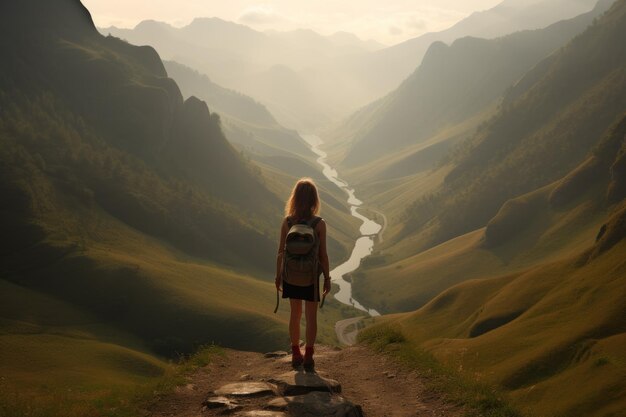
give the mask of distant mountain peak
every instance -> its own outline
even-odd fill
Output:
[[[171,29],[172,27],[171,25],[165,22],[149,19],[139,22],[135,27],[135,29],[157,28],[164,28]]]
[[[206,16],[204,17],[197,17],[192,20],[189,24],[189,26],[195,25],[212,24],[219,24],[234,25],[238,25],[232,21],[228,21],[218,17],[212,16],[213,17]]]
[[[433,60],[437,60],[440,55],[449,49],[449,45],[442,41],[434,41],[427,50],[423,58],[421,66],[427,65]],[[415,71],[419,70],[419,68]]]
[[[194,96],[190,96],[187,100],[184,101],[183,105],[193,118],[204,119],[208,120],[210,113],[208,106],[205,101],[201,100]]]
[[[384,45],[377,41],[372,39],[368,39],[364,40],[357,35],[353,33],[345,31],[338,31],[327,37],[333,42],[338,45],[358,45],[367,46],[368,49],[372,50],[376,50],[384,47]]]
[[[215,27],[220,27],[222,28],[227,27],[246,31],[251,32],[260,33],[246,25],[231,21],[225,20],[221,18],[217,17],[197,17],[192,20],[186,27],[187,28],[208,27],[206,26]]]
[[[360,38],[356,35],[350,32],[344,31],[337,31],[333,33],[330,37],[335,38],[345,38],[355,40],[360,40]]]

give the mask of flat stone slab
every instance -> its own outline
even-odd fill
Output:
[[[264,354],[264,357],[267,358],[280,358],[284,357],[288,355],[288,352],[284,351],[276,351],[272,352],[269,352]]]
[[[233,383],[227,384],[214,391],[214,395],[219,396],[251,397],[271,395],[275,395],[275,388],[270,384],[263,382],[237,382]]]
[[[252,410],[254,411],[249,411],[238,413],[237,412],[236,416],[243,417],[288,417],[288,415],[282,412],[277,411],[259,410]]]
[[[267,405],[267,409],[286,411],[291,415],[302,417],[363,417],[363,415],[361,407],[352,403],[341,396],[327,392],[314,391],[304,395],[281,397],[271,400]]]
[[[341,386],[338,381],[331,379],[322,377],[316,373],[295,370],[283,374],[269,381],[276,385],[280,394],[284,396],[303,395],[313,391],[323,391],[335,393],[341,392]]]
[[[238,410],[243,407],[233,400],[223,396],[216,396],[214,397],[210,397],[202,403],[207,409],[217,409],[222,408],[224,412],[233,412]]]

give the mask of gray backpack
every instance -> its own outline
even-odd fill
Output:
[[[289,229],[286,237],[283,260],[283,281],[296,286],[309,286],[317,283],[320,272],[319,255],[319,243],[315,229],[322,217],[314,216],[311,220],[296,223],[288,216],[287,221]]]
[[[286,218],[289,229],[286,237],[283,257],[282,274],[282,280],[290,285],[299,286],[307,286],[314,285],[314,294],[318,295],[318,279],[321,272],[321,266],[319,262],[319,242],[315,228],[322,218],[315,215],[311,220],[295,223],[291,217]],[[275,313],[278,307],[278,298],[277,303]]]

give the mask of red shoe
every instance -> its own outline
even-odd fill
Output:
[[[305,353],[303,361],[303,363],[305,370],[313,370],[315,365],[314,358],[313,360],[314,348],[312,347],[308,347],[308,345],[305,349]]]
[[[292,365],[293,367],[297,367],[303,364],[303,358],[302,354],[298,345],[293,345],[291,346],[292,350]]]

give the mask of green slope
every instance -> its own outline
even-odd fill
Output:
[[[418,311],[399,316],[379,326],[398,326],[410,344],[428,351],[452,369],[460,370],[471,379],[499,385],[526,415],[601,416],[618,416],[626,405],[626,393],[623,383],[626,373],[626,327],[623,319],[626,313],[623,296],[626,283],[625,242],[621,240],[600,255],[590,258],[588,252],[557,262],[543,265],[517,274],[489,279],[471,280],[447,290]],[[611,222],[624,222],[623,208]],[[377,332],[375,327],[365,332]]]
[[[602,212],[600,200],[589,199],[580,203],[580,207],[565,212],[552,206],[550,193],[559,179],[584,162],[612,122],[619,118],[626,107],[623,99],[624,51],[619,47],[624,28],[624,2],[618,2],[588,30],[526,74],[507,96],[501,109],[441,165],[435,169],[398,178],[378,181],[365,187],[365,195],[376,202],[390,219],[384,242],[378,249],[379,260],[384,259],[390,265],[365,268],[364,279],[356,281],[356,294],[376,305],[377,291],[386,294],[386,306],[380,305],[383,310],[405,310],[418,307],[451,284],[486,273],[495,274],[525,266],[537,259],[565,253],[578,244],[580,238],[592,234]],[[543,213],[544,220],[517,243],[509,243],[494,256],[484,252],[475,231],[486,226],[503,208],[501,213]],[[522,216],[503,223],[502,235],[523,231],[526,219]],[[463,254],[471,263],[456,267],[446,256],[456,250],[461,241],[466,249]],[[402,161],[402,156],[390,157],[387,169]],[[497,218],[492,221],[491,232],[498,234]],[[591,52],[597,56],[596,60],[586,59]],[[537,240],[537,249],[526,254]],[[394,292],[394,282],[403,291]],[[451,136],[447,133],[439,137],[444,140]],[[561,226],[552,231],[550,224]]]
[[[626,122],[623,118],[601,140],[586,160],[569,174],[549,185],[507,201],[485,227],[455,238],[424,251],[416,250],[419,243],[412,239],[392,243],[381,252],[382,265],[365,264],[365,268],[355,276],[355,295],[383,311],[408,311],[422,306],[442,291],[455,284],[470,279],[517,272],[546,261],[558,259],[583,249],[596,234],[606,215],[607,207],[624,197],[624,184],[618,169],[623,160],[617,155],[626,127]]]
[[[413,233],[425,224],[435,224],[436,231],[430,242],[441,242],[485,225],[505,201],[551,183],[564,175],[582,162],[601,135],[626,109],[625,76],[626,54],[621,46],[621,41],[626,33],[626,4],[620,0],[601,18],[582,34],[573,39],[567,46],[542,62],[524,76],[505,98],[501,110],[486,124],[481,127],[453,162],[454,169],[448,174],[442,187],[430,195],[429,205],[437,209],[431,211],[419,200],[409,210],[409,219],[405,233]]]
[[[626,116],[622,116],[581,165],[551,185],[508,201],[485,228],[454,239],[411,258],[401,260],[377,271],[378,280],[366,277],[364,294],[383,293],[389,310],[420,308],[413,312],[390,316],[366,331],[364,337],[373,343],[384,343],[385,328],[400,331],[409,346],[428,351],[448,367],[459,371],[472,380],[497,385],[527,415],[587,416],[617,416],[626,405],[626,390],[623,383],[626,372],[626,305],[623,300],[626,281],[626,179],[624,172],[626,157]]]

